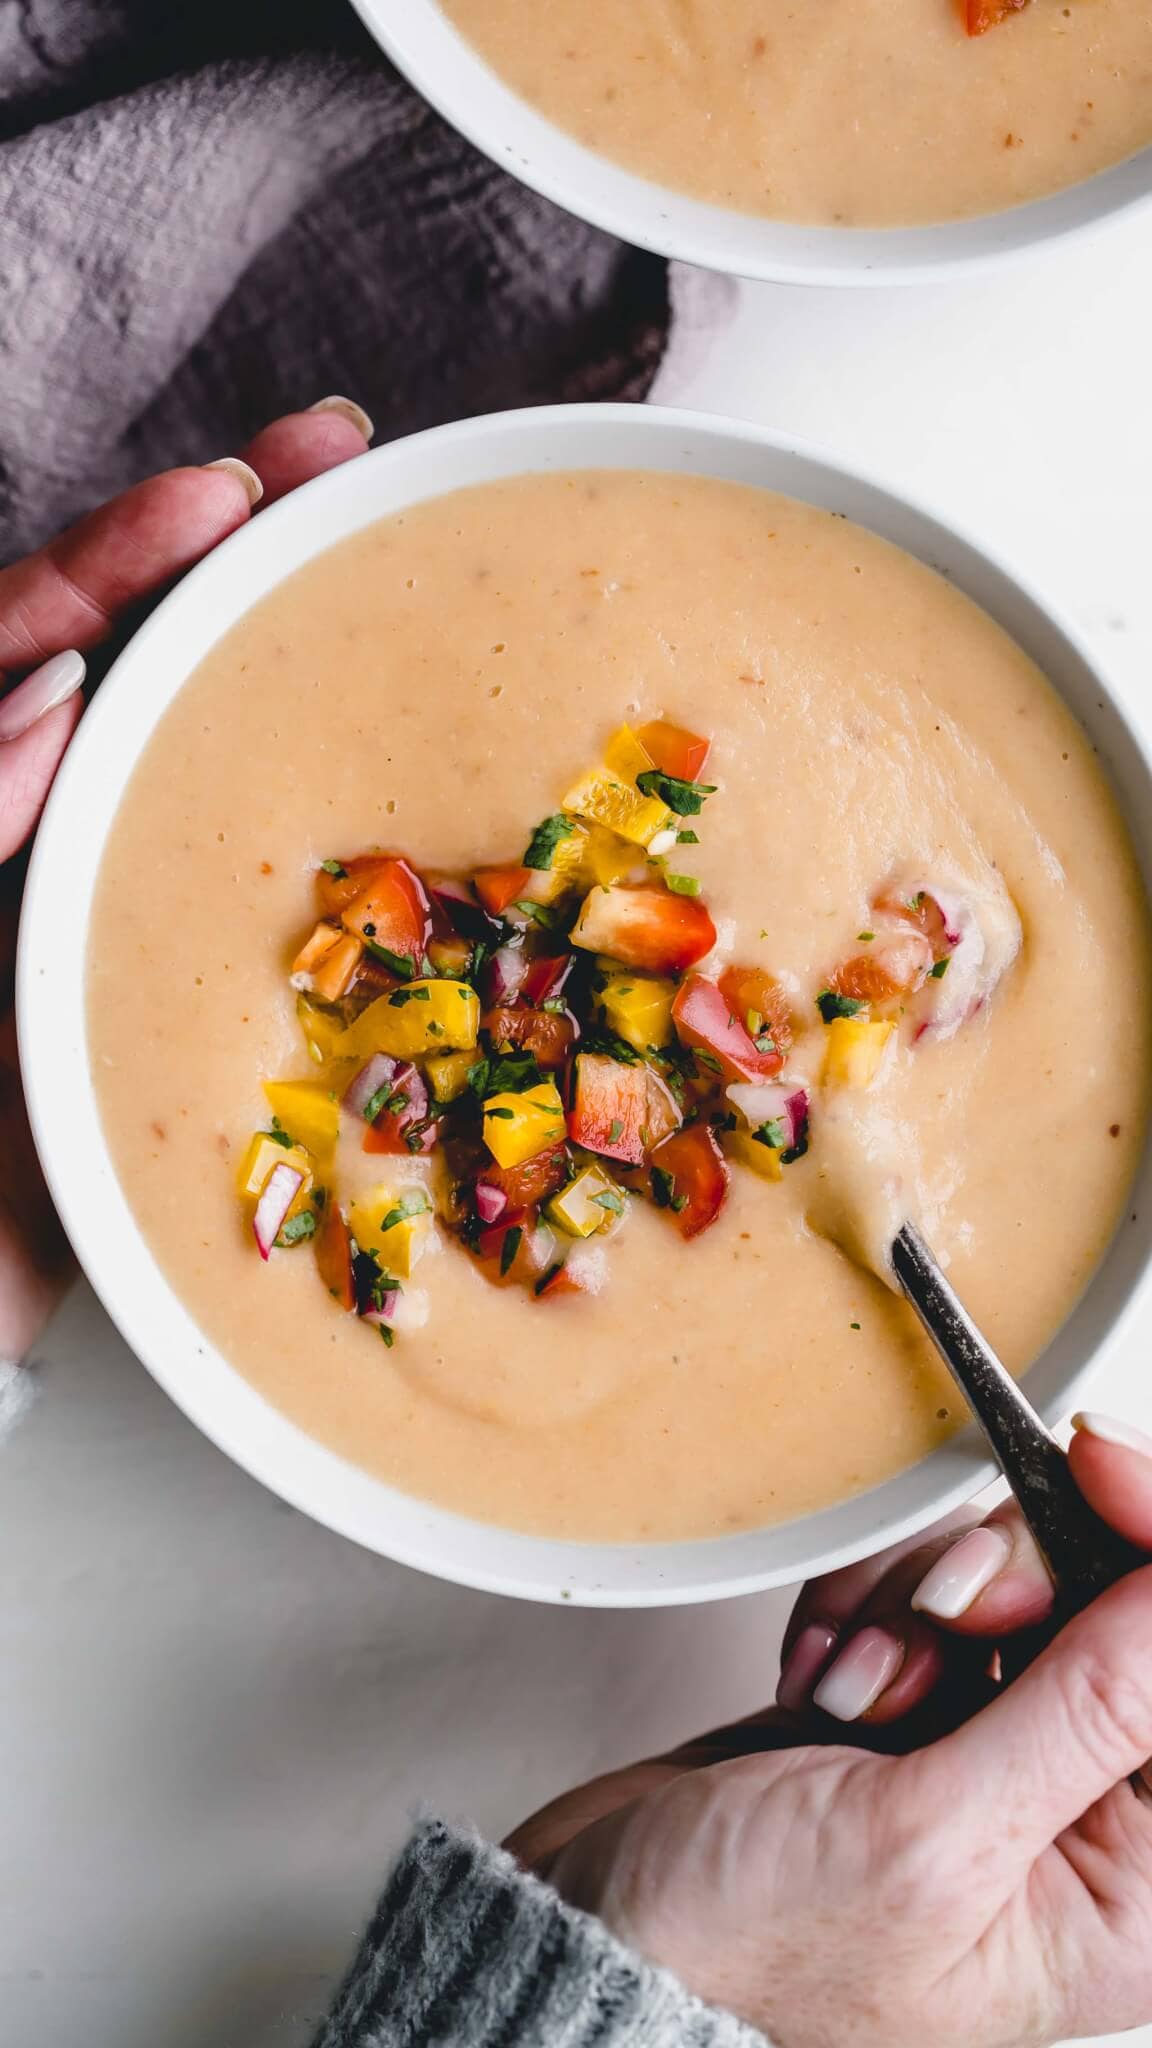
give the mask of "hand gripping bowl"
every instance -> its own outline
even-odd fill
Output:
[[[370,33],[423,96],[462,134],[508,172],[572,213],[627,241],[670,258],[748,278],[813,286],[886,285],[944,280],[1061,239],[1152,199],[1152,147],[1064,191],[995,213],[925,226],[870,229],[796,224],[759,217],[696,199],[641,177],[586,147],[533,108],[495,73],[433,0],[353,0]]]
[[[905,501],[873,479],[754,426],[658,409],[588,405],[515,412],[439,428],[386,446],[315,481],[260,516],[215,552],[168,596],[117,661],[73,743],[40,828],[28,880],[17,968],[20,1040],[33,1128],[50,1185],[84,1270],[129,1343],[186,1414],[238,1463],[300,1510],[382,1554],[463,1584],[523,1597],[620,1607],[693,1602],[763,1589],[844,1563],[923,1527],[973,1494],[994,1475],[972,1429],[872,1491],[791,1523],[697,1541],[644,1545],[561,1542],[482,1524],[401,1493],[342,1460],[272,1408],[207,1340],[154,1261],[112,1168],[89,1071],[84,1002],[86,945],[96,873],[125,786],[159,719],[205,653],[255,602],[313,556],[371,522],[446,491],[525,472],[603,467],[686,473],[763,486],[847,515],[943,572],[1015,638],[1061,692],[1109,767],[1146,879],[1152,874],[1152,784],[1148,762],[1107,685],[1072,633],[998,562],[935,515]],[[1067,1412],[1087,1372],[1132,1324],[1149,1268],[1147,1156],[1123,1226],[1071,1317],[1029,1374],[1028,1392],[1049,1420]]]

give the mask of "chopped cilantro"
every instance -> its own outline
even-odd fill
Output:
[[[375,941],[368,935],[375,927],[365,927],[365,943],[370,954],[388,968],[402,980],[408,980],[412,978],[414,970],[412,961],[406,956],[397,953]]]
[[[380,1336],[386,1348],[393,1349],[394,1339],[394,1332],[386,1323],[377,1325]]]
[[[394,991],[388,998],[389,1006],[400,1007],[413,1000],[428,1002],[430,998],[430,992],[426,986],[417,988],[404,988]]]
[[[312,1237],[317,1227],[315,1214],[310,1210],[304,1210],[289,1218],[284,1224],[276,1240],[276,1244],[281,1247],[287,1247]]]
[[[372,1123],[385,1111],[396,1112],[408,1106],[410,1098],[404,1090],[393,1090],[391,1082],[386,1080],[374,1093],[365,1105],[362,1114],[365,1122]]]
[[[311,1192],[310,1199],[315,1209],[319,1212],[324,1211],[328,1198],[328,1190],[322,1186],[317,1186]]]
[[[410,1218],[430,1212],[432,1205],[428,1194],[421,1189],[400,1197],[396,1204],[384,1215],[380,1225],[381,1234]]]
[[[691,828],[677,830],[676,838],[678,844],[699,844],[698,834]]]
[[[781,1151],[786,1149],[784,1124],[780,1118],[768,1119],[753,1132],[754,1139],[771,1149]]]
[[[639,1064],[640,1054],[625,1040],[603,1028],[593,1027],[582,1036],[579,1049],[581,1053],[592,1053],[604,1055],[626,1065]]]
[[[698,878],[686,875],[667,873],[665,877],[666,886],[671,893],[687,897],[695,897],[700,894],[701,884]]]
[[[482,1098],[495,1094],[523,1092],[542,1083],[544,1078],[535,1057],[528,1051],[513,1051],[479,1060],[468,1071],[468,1083],[473,1092]]]
[[[777,1043],[769,1033],[764,1032],[755,1036],[753,1041],[757,1050],[763,1054],[772,1054],[778,1051]]]
[[[536,1296],[542,1295],[556,1277],[562,1271],[563,1261],[557,1261],[551,1265],[541,1277],[535,1282],[534,1291]]]
[[[850,1322],[850,1329],[858,1331],[862,1328],[858,1321]]]
[[[572,836],[577,829],[574,820],[563,812],[548,817],[535,829],[523,858],[522,866],[535,871],[548,871],[552,869],[557,849],[561,841]]]
[[[608,1143],[613,1144],[618,1143],[623,1135],[624,1127],[623,1122],[619,1119],[613,1119],[610,1125],[608,1135]]]
[[[345,879],[348,875],[348,869],[338,860],[332,858],[323,860],[321,867],[324,872],[335,879]]]
[[[606,1189],[591,1198],[592,1203],[611,1213],[619,1215],[624,1212],[625,1204],[623,1196],[616,1189]]]
[[[558,996],[544,999],[540,1006],[544,1011],[555,1014],[564,1014],[567,1009],[567,1003],[564,997]]]
[[[922,909],[925,899],[925,892],[921,891],[906,901],[904,907],[911,913],[917,913]]]
[[[938,980],[943,978],[950,964],[949,957],[946,956],[937,961],[930,970],[930,977]]]
[[[499,1262],[501,1276],[506,1276],[514,1262],[520,1247],[523,1235],[522,1227],[517,1225],[510,1228],[505,1232],[502,1242]]]
[[[547,928],[553,927],[556,923],[557,913],[553,908],[529,899],[516,899],[512,907],[521,911],[532,921],[538,925]]]
[[[868,930],[858,932],[857,936],[858,942],[871,942],[875,937],[875,932]]]
[[[514,1120],[515,1113],[511,1108],[500,1106],[486,1109],[484,1113],[486,1118],[506,1120]]]
[[[652,1167],[650,1181],[653,1197],[658,1207],[667,1208],[672,1206],[675,1193],[675,1180],[673,1175],[665,1169],[658,1167]]]
[[[716,789],[716,785],[704,785],[670,776],[657,769],[641,772],[636,779],[636,786],[644,796],[659,799],[677,816],[697,815],[701,812],[704,799]]]
[[[825,988],[816,998],[816,1005],[825,1023],[829,1023],[837,1018],[857,1016],[866,1006],[863,1001],[842,995]]]
[[[410,1124],[404,1133],[404,1141],[407,1148],[413,1154],[419,1153],[423,1148],[422,1142],[425,1133],[437,1125],[437,1115],[432,1114],[417,1122]]]
[[[719,1074],[723,1071],[720,1059],[713,1052],[697,1047],[692,1050],[696,1061],[710,1070]]]
[[[435,1036],[439,1036],[443,1035],[443,1026],[435,1020],[429,1020],[427,1027],[429,1035]]]
[[[284,1130],[277,1117],[273,1116],[268,1130],[262,1134],[266,1136],[275,1143],[286,1148],[291,1148],[295,1143],[293,1137]]]

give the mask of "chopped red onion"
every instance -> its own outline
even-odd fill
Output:
[[[494,938],[500,928],[499,923],[488,914],[477,901],[468,886],[452,877],[428,877],[426,885],[430,894],[456,931],[462,936],[473,940]]]
[[[985,1005],[1018,952],[1022,938],[1019,917],[1003,884],[996,875],[990,884],[974,891],[971,898],[933,884],[913,881],[910,892],[926,896],[939,910],[948,947],[946,972],[926,985],[933,991],[932,1009],[915,1037],[930,1033],[936,1037],[949,1038]]]
[[[483,971],[481,997],[485,1008],[498,1007],[513,1001],[520,992],[527,977],[530,963],[521,948],[507,945],[499,948],[488,961]]]
[[[768,1083],[738,1083],[728,1086],[726,1095],[754,1131],[767,1122],[779,1122],[785,1141],[782,1150],[790,1150],[800,1143],[806,1131],[809,1111],[809,1098],[806,1086],[793,1080]]]
[[[289,1211],[303,1183],[304,1174],[284,1163],[279,1163],[272,1170],[259,1197],[253,1219],[253,1231],[262,1259],[268,1259]]]
[[[475,1204],[478,1216],[485,1225],[492,1225],[499,1220],[507,1206],[507,1196],[504,1191],[480,1179],[475,1186]]]

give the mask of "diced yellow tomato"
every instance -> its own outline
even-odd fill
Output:
[[[384,1271],[400,1279],[408,1278],[427,1246],[432,1224],[432,1204],[424,1190],[411,1188],[395,1190],[382,1183],[362,1193],[351,1204],[348,1215],[349,1229],[359,1248],[375,1255]]]
[[[444,979],[419,979],[408,983],[371,1004],[337,1040],[336,1051],[339,1056],[368,1057],[376,1051],[404,1060],[476,1046],[480,1012],[477,994],[467,983]]]
[[[335,1056],[336,1043],[345,1028],[344,1020],[339,1014],[315,1002],[306,994],[302,993],[297,997],[296,1012],[305,1040],[310,1058],[318,1065],[322,1065]]]
[[[645,797],[636,786],[636,776],[652,769],[655,763],[630,728],[624,725],[608,742],[602,763],[586,772],[563,799],[563,810],[575,813],[639,846],[645,846],[668,825],[670,813],[658,798]]]
[[[636,868],[639,856],[635,846],[603,826],[593,825],[586,834],[582,867],[582,877],[588,884],[609,887],[620,881]]]
[[[426,949],[428,959],[439,976],[462,979],[471,965],[473,948],[471,941],[459,936],[430,939]]]
[[[875,1080],[887,1045],[895,1028],[893,1021],[851,1017],[836,1017],[826,1026],[826,1043],[822,1078],[825,1085],[867,1088]]]
[[[263,1089],[273,1114],[283,1128],[317,1160],[324,1160],[334,1151],[338,1137],[340,1116],[339,1103],[333,1092],[321,1083],[311,1081],[285,1082],[264,1081]]]
[[[784,1176],[780,1151],[759,1141],[749,1131],[735,1130],[724,1134],[721,1140],[722,1149],[727,1157],[748,1168],[767,1180],[778,1181]]]
[[[254,1203],[258,1200],[271,1173],[277,1165],[285,1164],[302,1175],[301,1185],[288,1213],[292,1215],[305,1205],[313,1180],[313,1163],[308,1153],[302,1146],[294,1144],[286,1146],[265,1132],[254,1133],[237,1172],[239,1193]]]
[[[358,938],[322,921],[314,929],[293,962],[291,972],[294,984],[328,1002],[337,1002],[350,987],[363,954],[363,949]]]
[[[711,740],[664,719],[658,719],[642,725],[636,735],[658,768],[673,778],[694,782],[703,771],[710,751]]]
[[[594,1164],[586,1167],[547,1203],[545,1212],[550,1221],[571,1235],[582,1238],[607,1229],[618,1221],[627,1198],[604,1171]]]
[[[675,984],[669,981],[617,974],[606,983],[601,995],[606,1024],[611,1031],[640,1052],[653,1048],[660,1049],[673,1041],[672,1006],[676,992]]]
[[[501,1093],[485,1099],[483,1110],[483,1133],[488,1147],[502,1168],[512,1168],[561,1140],[566,1136],[565,1113],[556,1084],[548,1082],[521,1093]]]
[[[447,1104],[457,1099],[468,1087],[468,1077],[476,1058],[475,1051],[465,1050],[427,1059],[425,1071],[438,1103]]]

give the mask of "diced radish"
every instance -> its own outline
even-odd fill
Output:
[[[303,1184],[303,1174],[285,1163],[274,1166],[259,1197],[253,1217],[253,1233],[262,1258],[267,1261],[293,1202]]]
[[[717,1219],[728,1193],[729,1173],[710,1127],[700,1122],[679,1131],[665,1141],[652,1153],[653,1192],[660,1206],[666,1207],[685,1239],[695,1237]]]
[[[665,774],[680,780],[695,781],[703,770],[710,751],[710,740],[661,718],[642,725],[637,732],[637,737],[657,768]]]
[[[386,1083],[394,1085],[399,1063],[388,1055],[380,1053],[373,1055],[348,1086],[342,1098],[343,1107],[353,1115],[362,1117],[367,1106],[371,1100]]]
[[[523,988],[528,972],[529,962],[521,946],[506,945],[499,948],[486,963],[480,977],[480,994],[486,1007],[496,1007],[513,1002]]]
[[[477,1185],[499,1190],[511,1209],[526,1209],[538,1205],[563,1186],[569,1175],[569,1155],[566,1143],[562,1142],[533,1155],[516,1166],[503,1168],[492,1160],[486,1165]]]
[[[351,1238],[345,1218],[335,1203],[331,1203],[326,1211],[314,1241],[317,1266],[323,1283],[342,1309],[349,1311],[356,1307],[356,1297],[352,1266]]]
[[[648,1068],[642,1063],[627,1065],[603,1054],[579,1054],[574,1064],[573,1104],[567,1121],[571,1140],[598,1154],[630,1164],[641,1165],[645,1157],[648,1116]]]
[[[508,1197],[501,1189],[481,1180],[476,1183],[475,1196],[476,1211],[482,1222],[487,1225],[493,1224],[499,1220],[508,1206]]]
[[[571,937],[576,946],[657,974],[684,971],[712,949],[717,931],[705,906],[698,899],[675,895],[661,887],[595,887],[585,899]]]
[[[944,947],[945,970],[925,986],[932,998],[931,1009],[916,1035],[928,1033],[947,1040],[984,1005],[1015,958],[1023,938],[1018,914],[999,875],[994,875],[967,890],[914,879],[900,891],[900,897],[916,917],[937,920]]]
[[[933,967],[933,948],[928,938],[916,929],[879,941],[867,951],[855,955],[842,964],[831,977],[828,985],[833,991],[863,1002],[889,1001],[901,995],[913,993],[923,985]]]
[[[429,1153],[436,1145],[439,1133],[439,1121],[428,1122],[430,1103],[426,1080],[415,1066],[405,1063],[397,1066],[391,1085],[391,1093],[407,1098],[395,1108],[383,1108],[364,1135],[363,1150],[367,1153],[396,1155]]]
[[[511,1047],[531,1052],[543,1070],[561,1066],[571,1050],[576,1036],[575,1019],[565,1013],[527,1008],[502,1007],[483,1013],[482,1027],[490,1036],[493,1049],[497,1051]]]
[[[734,1014],[728,998],[716,984],[699,975],[690,975],[679,988],[671,1013],[681,1043],[704,1054],[706,1063],[714,1062],[725,1079],[743,1081],[771,1078],[781,1070],[785,1057],[774,1039],[765,1032],[763,1050],[754,1041],[742,1020]]]
[[[388,858],[376,862],[363,889],[342,909],[344,927],[365,943],[419,964],[430,932],[429,904],[421,881],[405,860]]]
[[[520,993],[528,1003],[535,1007],[559,994],[567,980],[574,964],[572,954],[567,953],[558,955],[541,954],[528,961]]]
[[[791,1150],[801,1142],[807,1131],[809,1100],[806,1088],[793,1082],[785,1081],[762,1084],[735,1084],[726,1090],[727,1098],[745,1119],[750,1129],[755,1131],[767,1123],[779,1123],[782,1142],[780,1150]]]

